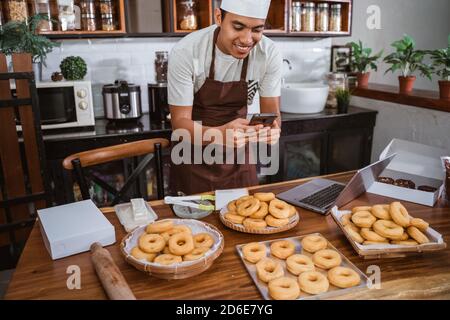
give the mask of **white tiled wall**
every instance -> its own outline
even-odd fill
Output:
[[[59,70],[60,61],[69,55],[81,56],[86,62],[88,66],[88,73],[85,79],[92,81],[96,116],[104,115],[101,91],[103,84],[111,83],[118,78],[141,85],[142,103],[144,112],[148,110],[148,104],[147,83],[154,82],[154,68],[153,64],[156,51],[169,51],[180,38],[121,38],[116,39],[65,40],[61,42],[61,46],[48,55],[47,66],[43,70],[43,81],[49,81],[52,73]],[[293,70],[288,70],[287,63],[283,67],[286,82],[301,81],[319,81],[329,69],[331,39],[282,39],[276,38],[275,41],[286,59],[290,60]]]

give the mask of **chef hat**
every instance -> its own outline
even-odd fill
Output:
[[[262,19],[266,19],[267,15],[270,5],[271,0],[223,0],[220,8],[228,12],[239,15],[247,17]]]

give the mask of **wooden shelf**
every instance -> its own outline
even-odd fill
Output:
[[[424,108],[442,111],[446,112],[450,112],[450,100],[446,100],[440,99],[438,91],[415,89],[409,94],[400,94],[397,86],[370,83],[367,88],[355,88],[353,94],[355,96],[384,101],[400,104]]]

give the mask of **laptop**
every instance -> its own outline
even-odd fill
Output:
[[[328,214],[334,205],[341,207],[366,191],[369,187],[378,177],[391,161],[395,155],[394,154],[384,159],[376,162],[364,168],[357,171],[350,181],[346,184],[327,179],[318,178],[281,193],[277,194],[277,198],[285,201],[293,205],[304,208],[308,210],[322,214]]]

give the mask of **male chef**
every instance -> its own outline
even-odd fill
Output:
[[[175,45],[170,54],[168,70],[168,100],[170,108],[172,129],[188,131],[193,138],[196,132],[202,134],[214,132],[220,133],[223,138],[213,143],[225,144],[228,148],[231,141],[233,148],[240,148],[252,141],[264,141],[270,145],[278,142],[280,134],[280,114],[279,107],[281,79],[282,58],[273,41],[263,35],[265,21],[270,5],[270,0],[222,0],[221,6],[214,11],[216,24],[192,33],[185,37]],[[175,164],[172,152],[171,181],[171,189],[177,192],[182,190],[186,195],[219,189],[240,188],[258,184],[255,164],[251,162],[246,148],[246,161],[239,163],[187,163]],[[247,107],[253,103],[253,97],[259,92],[260,113],[276,113],[278,117],[271,126],[251,125],[247,117]],[[212,140],[200,139],[203,151]]]

